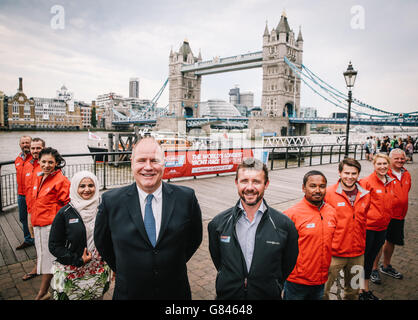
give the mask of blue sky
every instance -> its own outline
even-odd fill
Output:
[[[9,95],[15,94],[18,84],[18,77],[24,77],[24,91],[29,96],[53,97],[63,83],[74,93],[76,99],[89,102],[101,94],[112,91],[127,96],[129,77],[140,77],[140,97],[151,99],[163,84],[168,75],[168,60],[170,49],[177,50],[186,37],[195,55],[200,51],[204,60],[262,50],[262,34],[267,21],[269,29],[276,27],[284,9],[291,28],[297,33],[300,25],[304,39],[304,64],[328,83],[342,91],[346,91],[343,74],[350,60],[359,73],[353,95],[368,104],[391,112],[410,112],[418,110],[418,80],[417,45],[418,21],[415,16],[418,11],[418,2],[413,0],[393,1],[325,1],[221,0],[203,1],[199,0],[105,1],[16,1],[0,0],[0,90]],[[238,84],[242,91],[254,91],[256,106],[261,103],[262,69],[242,71],[202,77],[202,100],[217,98],[228,100],[228,90]],[[340,111],[311,92],[308,87],[302,86],[301,106],[318,107],[320,115],[328,116],[331,112]],[[56,15],[51,10],[56,4],[64,8],[63,30],[50,26]],[[356,15],[351,12],[353,6],[360,6],[364,13],[362,28],[352,27]],[[159,106],[168,104],[168,89],[160,99]]]

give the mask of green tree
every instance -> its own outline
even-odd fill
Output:
[[[94,129],[97,125],[96,109],[95,107],[94,107],[92,107],[91,118],[91,125]]]

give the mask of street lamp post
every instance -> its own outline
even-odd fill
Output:
[[[349,154],[349,137],[350,123],[351,113],[352,93],[352,89],[354,86],[357,74],[357,71],[354,70],[350,60],[347,70],[343,73],[348,90],[348,101],[347,99],[348,105],[347,118],[346,125],[346,129],[345,150],[345,158],[347,158]]]

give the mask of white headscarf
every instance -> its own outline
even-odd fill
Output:
[[[100,199],[99,190],[99,183],[97,177],[92,173],[88,171],[80,171],[75,174],[71,180],[70,193],[70,198],[72,206],[77,210],[81,217],[83,221],[86,228],[88,250],[91,251],[95,248],[94,243],[94,227]],[[93,182],[95,186],[95,192],[93,196],[89,199],[85,200],[79,195],[78,190],[80,183],[84,178],[90,178]]]

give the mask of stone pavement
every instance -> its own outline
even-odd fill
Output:
[[[418,300],[418,183],[414,183],[418,180],[418,164],[414,163],[407,166],[412,176],[412,188],[410,192],[410,203],[405,225],[405,247],[396,246],[392,261],[392,265],[404,275],[404,280],[397,280],[382,274],[382,285],[376,285],[371,283],[370,288],[374,293],[378,297],[385,300]],[[204,222],[204,235],[202,244],[188,264],[188,270],[192,293],[193,300],[210,300],[215,298],[215,290],[214,286],[215,282],[216,272],[210,257],[208,245],[207,225],[211,219],[205,217]],[[31,260],[27,261],[0,267],[0,300],[30,300],[34,298],[40,285],[40,276],[25,282],[21,280],[22,275],[31,270],[34,262]],[[112,283],[111,288],[104,298],[105,301],[111,299],[114,283]],[[279,206],[275,206],[276,209],[283,210],[293,204],[291,203],[285,203]],[[341,288],[334,286],[335,293]],[[334,295],[334,300],[339,297]],[[362,164],[365,168],[367,165]]]

